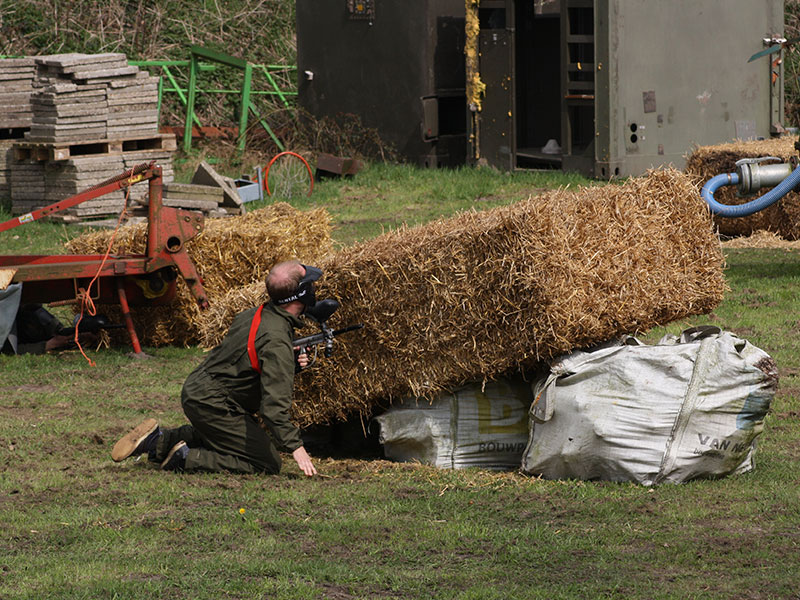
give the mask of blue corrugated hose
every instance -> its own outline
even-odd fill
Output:
[[[725,205],[716,201],[713,196],[719,188],[728,185],[738,185],[739,177],[737,173],[720,174],[710,179],[702,188],[701,196],[708,205],[713,213],[725,217],[731,218],[749,216],[771,205],[784,196],[800,183],[800,167],[796,167],[792,173],[772,189],[760,197],[740,205]]]

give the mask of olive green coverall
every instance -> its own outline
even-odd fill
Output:
[[[299,430],[289,419],[296,360],[292,344],[294,328],[302,326],[302,321],[279,306],[269,303],[264,306],[255,341],[255,347],[262,371],[260,375],[252,369],[247,347],[249,331],[256,309],[249,309],[237,315],[224,339],[189,376],[183,386],[181,398],[183,409],[191,424],[163,432],[157,446],[155,460],[162,461],[174,445],[183,439],[189,448],[184,470],[279,473],[281,463],[278,451],[291,452],[302,446]],[[254,417],[253,413],[260,413],[271,434],[265,432]]]

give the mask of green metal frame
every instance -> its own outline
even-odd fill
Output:
[[[183,149],[188,152],[191,148],[192,129],[193,125],[202,126],[194,110],[196,98],[199,93],[240,94],[240,105],[239,134],[237,145],[239,151],[245,150],[247,125],[251,113],[276,144],[281,151],[286,150],[252,101],[256,96],[274,96],[286,108],[292,109],[291,98],[297,95],[297,90],[282,90],[274,74],[296,70],[295,65],[267,65],[253,64],[241,59],[198,46],[192,46],[190,59],[182,61],[157,60],[151,61],[129,61],[130,65],[159,68],[163,74],[159,77],[158,98],[159,115],[164,93],[175,93],[186,109]],[[217,64],[243,70],[242,86],[239,90],[216,89],[202,89],[198,84],[198,75],[204,71],[212,71],[216,69]],[[189,80],[187,88],[181,88],[172,70],[189,67]],[[266,80],[268,89],[252,89],[255,73]],[[168,81],[171,87],[164,86],[164,77]]]

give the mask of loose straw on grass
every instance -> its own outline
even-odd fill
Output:
[[[778,249],[791,250],[800,249],[800,240],[791,241],[785,240],[776,233],[760,230],[747,237],[738,237],[722,242],[722,248],[772,249]]]

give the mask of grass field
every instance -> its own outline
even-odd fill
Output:
[[[290,202],[300,210],[323,206],[332,214],[334,226],[333,238],[342,246],[373,237],[402,224],[416,225],[462,210],[481,210],[519,200],[552,188],[582,185],[591,185],[597,183],[578,174],[555,171],[522,172],[512,174],[491,169],[462,168],[449,170],[424,170],[408,165],[392,165],[379,163],[369,165],[353,179],[327,180],[317,184],[310,198],[300,194]]]
[[[778,363],[781,383],[759,443],[754,472],[721,480],[647,488],[631,484],[545,481],[517,474],[475,470],[449,471],[372,459],[316,457],[320,477],[305,479],[289,459],[281,476],[164,473],[143,461],[111,462],[109,452],[116,439],[142,418],[153,415],[168,426],[185,422],[177,401],[183,380],[203,356],[196,348],[149,349],[150,359],[131,359],[125,347],[93,353],[95,368],[75,353],[0,358],[0,598],[135,599],[313,599],[531,599],[617,598],[800,599],[800,321],[797,310],[800,287],[799,251],[739,249],[726,251],[729,294],[714,313],[648,333],[649,341],[691,325],[710,323],[735,332],[770,353]],[[419,222],[465,208],[507,202],[539,188],[582,183],[559,175],[439,172],[372,166],[361,178],[319,186],[318,195],[295,204],[329,206],[340,244],[366,238],[402,221]],[[4,253],[51,252],[74,230],[38,223],[1,234]]]

